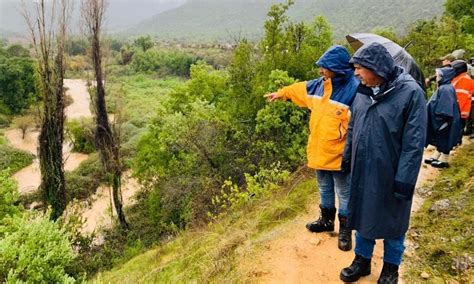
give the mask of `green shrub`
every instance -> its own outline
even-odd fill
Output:
[[[263,167],[269,166],[275,161],[281,161],[283,167],[293,169],[304,163],[306,154],[305,152],[308,136],[308,112],[288,102],[282,102],[278,101],[268,105],[258,112],[256,120],[254,147],[250,150],[253,156],[259,157],[259,165]]]
[[[4,238],[0,240],[0,281],[5,281],[11,283],[15,282],[46,283],[73,283],[74,279],[66,272],[68,267],[72,265],[75,256],[69,239],[69,235],[65,230],[60,228],[59,224],[51,221],[45,216],[37,216],[30,219],[26,213],[23,218],[16,218],[12,225],[11,232],[6,234]]]
[[[4,136],[4,130],[0,128],[0,146],[2,145],[6,145],[7,143],[7,141],[5,137]]]
[[[85,199],[95,193],[100,183],[105,181],[105,174],[102,167],[100,160],[97,154],[91,154],[89,158],[81,163],[78,168],[71,172],[66,172],[65,176],[67,185],[68,200],[76,199],[81,200]]]
[[[258,200],[271,194],[273,190],[279,188],[279,184],[286,182],[289,178],[290,172],[281,169],[280,164],[276,163],[268,169],[262,169],[257,173],[255,175],[245,174],[245,186],[240,187],[230,180],[226,180],[223,185],[220,193],[212,198],[212,203],[215,207],[215,212],[208,212],[208,216],[216,220],[222,213],[226,213],[229,209],[234,211],[242,208],[242,206],[247,205],[251,202]]]
[[[92,119],[81,119],[79,120],[71,120],[67,122],[66,128],[72,142],[73,146],[73,151],[87,154],[91,153],[95,151],[94,142],[94,129],[95,125],[93,124]]]
[[[128,168],[131,167],[131,163],[132,163],[131,159],[136,156],[137,148],[139,142],[142,136],[146,133],[147,129],[145,128],[140,128],[136,126],[130,122],[125,122],[121,127],[121,141],[122,143],[120,151],[123,158],[124,165]]]
[[[306,151],[305,151],[309,132],[308,127],[309,113],[306,109],[301,108],[290,102],[277,101],[267,105],[258,111],[256,118],[256,122],[254,136],[254,144],[250,151],[249,156],[258,157],[258,165],[261,167],[267,167],[276,161],[280,161],[284,169],[294,169],[299,166],[305,161]],[[268,91],[274,91],[284,86],[291,84],[295,82],[294,78],[289,77],[287,71],[273,70],[269,76]]]
[[[144,52],[141,51],[134,54],[131,65],[136,72],[159,72],[160,75],[164,76],[168,75],[189,76],[189,72],[191,65],[195,63],[197,59],[191,55],[180,51],[165,51],[154,49],[149,49]]]
[[[0,113],[0,127],[7,127],[10,123],[10,119],[7,115]]]
[[[0,173],[0,227],[2,224],[3,219],[11,217],[18,215],[21,211],[21,207],[18,206],[19,201],[20,197],[15,181],[10,178],[10,174],[8,170],[1,170]],[[2,233],[0,229],[0,236],[2,236]]]
[[[11,111],[7,105],[5,105],[0,99],[0,127],[8,127],[10,123],[11,117],[10,119]]]
[[[220,117],[215,107],[204,102],[198,101],[189,105],[189,111],[185,114],[177,113],[158,115],[150,126],[149,132],[142,136],[138,145],[138,151],[134,161],[134,172],[141,181],[152,189],[151,197],[146,200],[152,220],[156,221],[155,227],[184,227],[190,220],[202,220],[211,206],[211,199],[220,187],[221,182],[229,176],[234,177],[239,168],[233,156],[232,139],[227,131],[231,127],[224,117]]]
[[[38,99],[35,81],[35,62],[29,58],[14,57],[8,58],[0,56],[0,102],[7,106],[11,113],[18,114],[29,107],[34,102]]]
[[[13,173],[31,164],[33,160],[34,155],[24,151],[15,149],[7,145],[0,145],[0,171],[5,169],[10,168],[11,172]]]

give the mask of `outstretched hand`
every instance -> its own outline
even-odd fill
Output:
[[[273,92],[275,93],[271,93],[264,95],[264,98],[269,102],[273,102],[274,100],[281,99],[281,98],[277,92]]]

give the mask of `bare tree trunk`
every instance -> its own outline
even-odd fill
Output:
[[[113,199],[119,222],[123,229],[128,229],[128,225],[123,210],[121,191],[121,186],[122,168],[119,150],[120,146],[119,139],[114,134],[110,126],[106,109],[105,94],[105,89],[103,80],[104,76],[102,65],[101,34],[105,11],[105,0],[84,0],[82,3],[82,14],[92,48],[91,52],[95,75],[96,83],[95,106],[96,120],[95,143],[100,152],[101,160],[105,170],[111,178],[111,183],[113,190]]]
[[[65,71],[64,49],[65,45],[67,23],[70,13],[69,0],[53,1],[49,2],[51,14],[46,11],[50,9],[45,7],[45,0],[41,0],[35,3],[34,17],[32,18],[25,1],[23,4],[23,12],[30,30],[38,62],[39,83],[44,105],[41,117],[41,129],[39,137],[39,155],[41,175],[41,190],[44,201],[52,207],[51,218],[55,220],[61,216],[67,205],[66,192],[62,154],[64,135],[65,108],[63,83]]]

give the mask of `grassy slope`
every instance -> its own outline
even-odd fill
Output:
[[[273,195],[255,203],[203,229],[184,233],[175,240],[138,256],[121,266],[99,275],[94,279],[94,283],[139,282],[164,282],[168,283],[196,281],[201,282],[238,282],[247,278],[237,268],[242,259],[248,254],[248,249],[254,246],[260,237],[277,225],[287,222],[305,210],[307,203],[315,196],[313,187],[314,179],[309,176],[303,178],[300,176],[293,186],[281,189]],[[410,283],[418,283],[423,281],[420,275],[423,270],[428,273],[432,282],[454,279],[463,283],[473,282],[472,268],[462,272],[453,268],[456,259],[461,261],[474,254],[474,239],[472,235],[474,220],[472,213],[474,209],[474,142],[463,148],[452,163],[452,167],[443,171],[435,182],[430,195],[421,209],[413,218],[409,236],[419,247],[406,262],[407,270],[405,282]],[[452,207],[441,213],[429,212],[435,201],[448,199]]]
[[[129,283],[144,282],[152,282],[177,283],[194,281],[203,282],[239,282],[246,276],[236,269],[239,259],[245,256],[247,247],[256,242],[259,236],[277,225],[292,219],[304,210],[310,199],[314,197],[314,178],[307,173],[293,178],[292,184],[279,189],[270,196],[252,203],[231,215],[223,217],[219,221],[199,230],[186,232],[169,243],[138,256],[121,266],[111,271],[100,274],[92,281],[96,283],[110,283],[125,282]]]
[[[473,263],[474,251],[474,142],[462,148],[452,163],[450,168],[442,171],[432,188],[428,190],[429,196],[422,207],[413,218],[409,235],[411,239],[417,246],[414,256],[407,260],[408,268],[406,277],[407,283],[419,282],[423,281],[422,272],[429,276],[428,281],[434,283],[443,283],[454,280],[464,283],[473,283],[474,279]],[[433,206],[443,200],[444,204],[449,204],[445,210],[433,210]]]
[[[128,30],[127,34],[151,34],[160,38],[198,41],[221,40],[230,41],[239,34],[247,38],[254,39],[261,37],[267,12],[272,4],[284,2],[276,0],[259,1],[255,0],[190,0],[181,7],[157,15]],[[324,15],[332,26],[337,39],[341,39],[346,34],[356,32],[367,32],[376,27],[392,26],[397,32],[403,32],[408,25],[420,18],[430,18],[442,14],[444,0],[402,0],[398,1],[384,0],[296,0],[295,5],[291,7],[288,13],[294,21],[311,21],[315,16]]]

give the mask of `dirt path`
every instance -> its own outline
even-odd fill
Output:
[[[242,264],[241,269],[246,272],[249,277],[259,283],[341,283],[339,276],[340,270],[350,264],[354,257],[354,251],[344,252],[337,248],[337,233],[323,233],[317,234],[308,232],[305,227],[306,222],[313,220],[319,215],[318,205],[314,204],[307,213],[299,216],[292,221],[279,227],[263,236],[257,241],[260,245],[252,254],[250,263]],[[361,279],[358,283],[376,283],[383,264],[383,244],[380,239],[376,244],[372,261],[372,274]],[[440,171],[430,166],[422,165],[417,184],[417,188],[432,181]],[[412,208],[412,212],[418,211],[424,200],[415,194]],[[432,151],[426,150],[424,156],[429,157]],[[410,246],[406,244],[408,255]],[[340,225],[336,224],[336,229]]]

